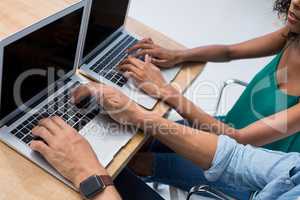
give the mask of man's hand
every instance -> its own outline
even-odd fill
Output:
[[[129,78],[132,78],[136,84],[139,89],[140,89],[149,95],[155,98],[161,99],[164,98],[162,93],[164,89],[168,87],[168,85],[165,80],[159,68],[158,68],[154,65],[151,62],[151,58],[147,55],[146,54],[145,61],[145,62],[142,61],[133,57],[129,57],[120,64],[119,69],[124,72],[124,75]]]
[[[97,159],[96,155],[87,141],[74,129],[64,122],[61,118],[57,117],[53,117],[48,119],[44,119],[40,121],[38,126],[33,129],[32,132],[34,135],[43,139],[43,141],[33,141],[30,146],[33,150],[38,152],[42,154],[47,161],[55,168],[66,178],[73,183],[76,188],[79,188],[80,183],[90,176],[95,175],[107,175],[106,171],[101,165]]]
[[[139,106],[120,91],[112,87],[97,83],[91,81],[89,84],[83,85],[76,89],[73,93],[73,100],[75,104],[80,102],[83,99],[90,96],[96,97],[99,104],[111,118],[120,123],[126,125],[132,125],[139,126],[143,121],[145,115],[149,114],[149,112]]]
[[[163,48],[155,44],[154,43],[151,38],[147,38],[142,40],[138,43],[132,47],[127,50],[130,52],[137,51],[136,55],[135,56],[137,57],[149,55],[153,57],[152,62],[154,64],[162,68],[169,68],[173,67],[177,64],[182,62],[183,51],[178,51],[170,50]]]

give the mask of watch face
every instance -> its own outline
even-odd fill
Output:
[[[96,176],[91,176],[80,184],[80,192],[84,197],[88,199],[92,198],[98,194],[104,191],[105,187],[105,186],[100,177]]]

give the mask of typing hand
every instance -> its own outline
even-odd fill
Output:
[[[158,68],[154,65],[151,62],[151,58],[147,55],[146,54],[145,61],[145,62],[142,61],[133,57],[129,57],[121,63],[119,67],[120,71],[123,71],[125,76],[133,79],[139,89],[140,89],[149,95],[155,98],[162,99],[163,97],[163,91],[167,86],[167,84],[159,68]]]
[[[181,62],[182,51],[178,51],[170,50],[166,49],[155,44],[154,43],[151,38],[147,38],[142,40],[132,47],[128,49],[129,53],[137,51],[136,52],[135,57],[139,58],[140,57],[145,57],[147,54],[153,58],[151,62],[156,65],[162,68],[170,68]]]
[[[76,104],[86,97],[91,96],[95,97],[99,104],[111,118],[120,123],[126,125],[138,125],[143,118],[148,112],[139,106],[120,91],[112,87],[100,84],[93,82],[81,86],[76,89],[73,93],[73,102]]]
[[[53,117],[48,119],[44,119],[40,121],[38,126],[33,129],[32,132],[35,136],[42,138],[42,140],[37,140],[32,142],[30,146],[33,150],[38,152],[55,168],[61,173],[64,177],[72,182],[76,188],[79,188],[80,183],[87,178],[93,175],[107,175],[106,171],[101,165],[97,159],[96,155],[87,141],[74,129],[64,122],[61,118],[57,117]]]

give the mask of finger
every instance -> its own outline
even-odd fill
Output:
[[[51,118],[46,118],[48,119],[43,119],[39,122],[39,126],[41,126],[47,129],[50,133],[50,134],[55,135],[57,135],[62,130],[61,127],[56,124]]]
[[[64,121],[64,120],[57,116],[53,116],[55,117],[52,117],[53,122],[57,124],[61,129],[66,129],[71,127]]]
[[[148,54],[149,56],[154,57],[160,57],[160,53],[156,50],[152,49],[148,49],[146,50],[141,50],[137,52],[136,51],[135,57],[143,57]]]
[[[154,44],[153,40],[151,39],[153,38],[148,37],[150,38],[145,38],[140,41],[141,42],[152,44]]]
[[[147,53],[145,57],[145,61],[147,64],[151,63],[152,59]]]
[[[131,72],[125,72],[124,75],[126,78],[131,78],[135,81],[140,81],[140,77],[136,74]]]
[[[140,69],[135,66],[131,64],[126,64],[119,66],[120,71],[127,72],[131,72],[136,74],[140,74]]]
[[[47,158],[51,152],[51,151],[50,147],[43,142],[41,141],[32,141],[30,145],[30,148],[34,151],[36,151],[43,155],[46,159]]]
[[[130,56],[127,58],[127,62],[130,64],[134,65],[139,68],[143,68],[145,63],[143,61],[136,58],[132,56]]]
[[[161,66],[165,65],[167,62],[167,60],[160,59],[152,58],[151,62],[156,65]]]
[[[36,127],[32,130],[32,133],[33,135],[43,139],[47,144],[50,144],[52,142],[53,136],[45,127],[38,126]]]
[[[142,70],[144,70],[144,64],[146,64],[142,61],[141,60],[142,64],[135,65],[137,64],[132,63],[132,61],[131,61],[127,58],[128,59],[124,60],[124,62],[120,64],[119,68],[122,68],[122,66],[127,65],[131,65],[136,68]]]
[[[90,83],[83,85],[79,86],[77,89],[72,92],[72,103],[77,104],[83,100],[81,99],[83,99],[92,95],[95,95],[96,93],[97,88],[101,86],[103,84],[94,83],[96,82],[90,82]]]
[[[132,52],[137,50],[140,49],[153,49],[154,47],[154,45],[152,44],[147,43],[143,42],[139,42],[141,43],[138,43],[132,47],[127,50],[128,52]]]

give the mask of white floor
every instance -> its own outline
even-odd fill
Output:
[[[210,44],[227,44],[239,42],[259,36],[278,29],[282,25],[273,9],[273,4],[274,0],[219,0],[215,1],[197,0],[132,0],[131,6],[129,14],[132,17],[165,34],[188,47],[193,47]],[[218,89],[225,79],[238,78],[245,81],[250,81],[254,74],[268,63],[271,58],[263,58],[259,59],[245,60],[226,63],[209,63],[202,74],[198,77],[197,81],[193,84],[185,95],[202,108],[208,112],[214,111]],[[234,87],[226,91],[225,97],[222,102],[222,113],[226,112],[242,92],[243,88],[239,87]],[[171,119],[178,119],[178,116],[173,111]]]

